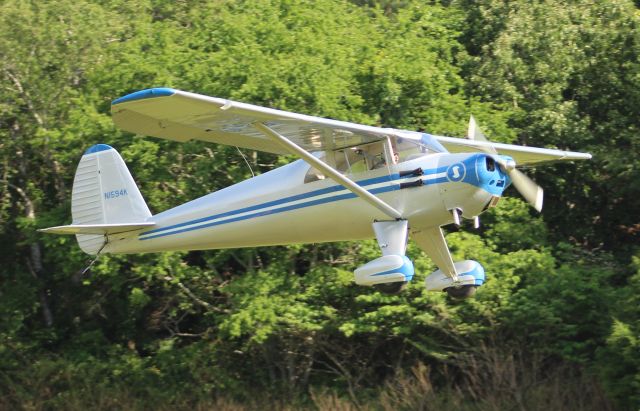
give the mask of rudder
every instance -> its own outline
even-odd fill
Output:
[[[71,206],[73,224],[114,224],[143,222],[152,216],[138,188],[122,158],[116,150],[105,144],[97,144],[86,150],[81,159],[74,178]],[[76,238],[81,249],[88,254],[96,254],[102,247],[106,237],[101,235],[77,234]]]

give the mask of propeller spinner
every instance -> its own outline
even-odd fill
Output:
[[[517,164],[513,159],[499,155],[493,145],[489,145],[484,151],[488,154],[492,154],[493,159],[509,177],[513,185],[516,189],[525,199],[525,200],[539,212],[542,210],[543,200],[543,189],[527,176],[516,168]],[[472,140],[476,140],[491,143],[482,132],[477,125],[473,116],[470,116],[469,127],[467,137]]]

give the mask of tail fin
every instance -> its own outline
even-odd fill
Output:
[[[42,231],[61,234],[66,233],[70,234],[79,232],[92,233],[103,232],[104,234],[75,234],[81,250],[89,254],[95,254],[103,247],[105,240],[105,234],[127,231],[139,229],[152,223],[145,223],[151,214],[139,190],[119,153],[110,146],[103,144],[97,144],[86,150],[79,163],[74,180],[72,194],[71,208],[73,222],[71,226],[56,227]],[[105,227],[104,231],[96,231],[96,227]],[[85,227],[78,231],[70,230],[76,227]]]

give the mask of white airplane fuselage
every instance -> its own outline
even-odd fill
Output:
[[[198,250],[328,242],[373,238],[372,221],[377,220],[384,221],[390,218],[331,179],[324,179],[303,183],[310,166],[303,161],[299,160],[292,163],[152,216],[147,220],[157,224],[149,230],[111,235],[104,251],[111,253],[136,253],[179,250]],[[412,228],[441,226],[453,222],[451,210],[457,207],[467,219],[477,216],[499,197],[508,184],[507,176],[497,167],[488,171],[485,154],[431,154],[398,164],[348,176],[353,180],[401,212]],[[411,172],[419,169],[423,175]]]

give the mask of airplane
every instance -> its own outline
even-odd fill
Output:
[[[152,214],[119,153],[107,144],[96,144],[84,152],[74,178],[71,204],[72,224],[41,229],[44,233],[75,234],[81,250],[90,255],[232,248],[358,240],[376,238],[382,255],[354,270],[355,284],[376,287],[382,293],[399,293],[414,276],[413,262],[405,255],[409,236],[430,257],[438,269],[425,278],[427,291],[446,291],[452,298],[467,299],[486,281],[482,264],[472,260],[453,262],[441,227],[450,224],[460,225],[463,218],[473,220],[478,227],[480,214],[497,205],[505,189],[512,184],[536,210],[541,211],[544,191],[517,168],[553,161],[591,159],[591,154],[489,142],[471,117],[466,138],[455,138],[419,132],[370,126],[294,113],[167,88],[152,88],[128,94],[113,101],[111,108],[113,121],[122,130],[181,142],[197,140],[278,154],[293,154],[298,160],[163,212]]]

